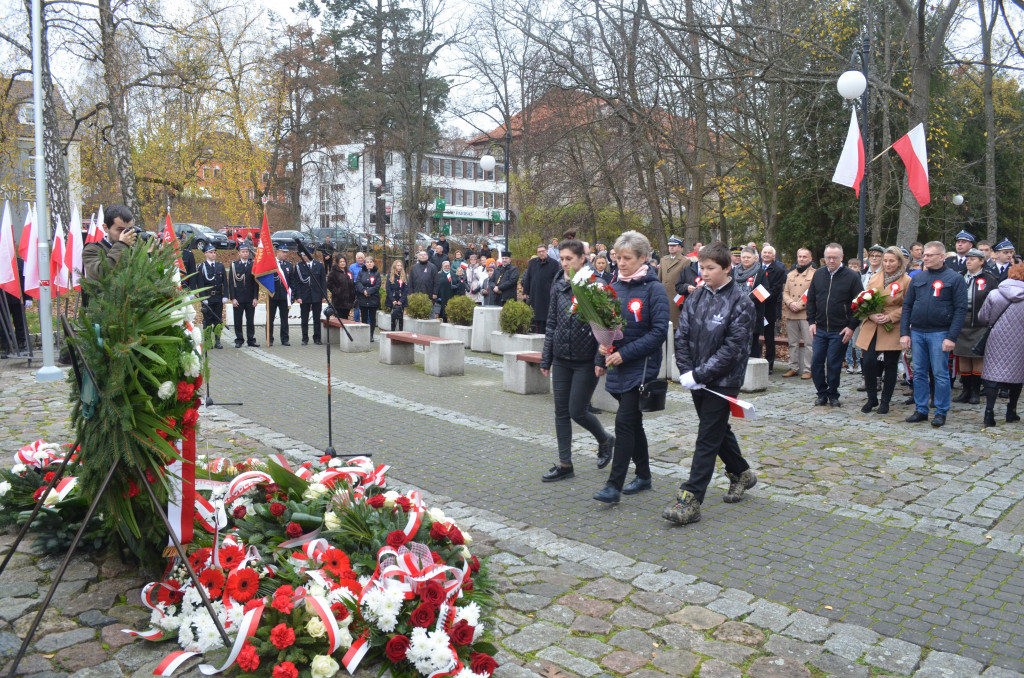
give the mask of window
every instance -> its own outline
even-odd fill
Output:
[[[475,191],[466,191],[465,197],[466,199],[466,207],[475,207]]]
[[[17,111],[17,119],[20,124],[30,125],[34,124],[34,104],[24,104],[19,107]]]
[[[444,176],[449,177],[453,177],[453,161],[447,158],[444,162]]]
[[[493,205],[493,194],[488,192],[483,194],[484,196],[484,208],[490,209]]]
[[[321,184],[319,192],[320,204],[320,210],[321,220],[328,217],[327,216],[330,211],[331,188],[329,184]]]
[[[483,179],[486,181],[493,181],[494,179],[494,172],[493,170],[491,171],[487,171],[483,172]]]
[[[476,191],[476,207],[484,207],[484,192],[480,191]]]
[[[320,214],[320,228],[329,228],[330,224],[330,216],[326,214]]]
[[[429,158],[423,158],[420,164],[420,169],[421,175],[430,175],[430,170],[431,164]]]
[[[464,190],[455,190],[455,206],[464,206]]]
[[[442,176],[442,170],[441,159],[435,157],[432,161],[432,174],[436,176]]]
[[[454,205],[453,198],[453,189],[445,189],[445,201],[447,205]]]
[[[504,165],[496,165],[495,169],[496,181],[505,181],[504,169]]]
[[[494,196],[494,207],[497,209],[503,209],[505,206],[505,198],[504,194],[500,193],[496,193]]]
[[[220,177],[221,169],[218,167],[214,167],[213,170],[213,175],[214,179],[219,179]]]
[[[459,161],[454,161],[455,178],[463,178],[464,174],[464,164]]]

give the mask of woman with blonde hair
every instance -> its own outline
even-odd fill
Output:
[[[889,405],[897,379],[898,362],[901,354],[900,337],[900,319],[902,314],[904,297],[910,283],[910,277],[906,274],[905,261],[899,248],[889,246],[883,253],[882,268],[869,279],[866,289],[872,289],[883,296],[885,303],[881,311],[866,318],[862,322],[856,344],[862,351],[862,366],[869,400],[860,410],[867,414],[877,407],[877,414],[889,413]],[[880,356],[883,362],[884,371],[880,403],[877,394],[879,373],[878,360]]]
[[[386,303],[391,315],[391,331],[400,331],[404,330],[404,311],[408,302],[408,286],[402,261],[396,259],[393,263],[386,282]]]

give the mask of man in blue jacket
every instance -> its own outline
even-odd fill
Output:
[[[905,420],[911,424],[928,420],[930,390],[927,375],[931,369],[934,379],[934,393],[935,415],[932,421],[934,427],[944,426],[951,403],[951,385],[947,354],[952,351],[964,323],[968,306],[968,295],[965,281],[962,275],[948,267],[943,259],[944,247],[941,242],[933,241],[925,245],[923,254],[924,268],[919,274],[913,277],[905,296],[901,320],[900,341],[904,350],[912,348],[914,379],[914,398],[916,411]]]

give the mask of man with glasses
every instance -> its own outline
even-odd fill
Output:
[[[849,342],[859,322],[853,315],[851,303],[863,289],[860,273],[842,265],[843,251],[839,243],[830,243],[825,247],[824,254],[825,265],[813,274],[807,293],[806,307],[809,333],[813,339],[811,371],[817,393],[816,406],[840,407],[838,388],[845,345]]]
[[[928,379],[924,378],[931,370],[934,380],[934,398],[935,414],[931,425],[936,428],[944,425],[951,403],[951,384],[948,364],[949,352],[953,350],[965,319],[968,303],[967,289],[964,277],[950,267],[944,259],[944,247],[941,242],[931,241],[924,246],[924,269],[912,279],[904,300],[901,321],[900,341],[903,350],[912,349],[914,380],[914,399],[916,410],[905,420],[911,424],[928,420],[930,391]]]

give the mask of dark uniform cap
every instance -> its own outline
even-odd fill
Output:
[[[878,244],[876,244],[871,246],[868,250],[869,254],[871,252],[876,252],[883,253],[885,252],[885,248]]]
[[[215,246],[211,244],[207,244],[206,249],[205,247],[204,252],[215,251],[216,247]]]
[[[673,236],[668,239],[667,244],[670,245],[674,245],[683,246],[683,241],[679,237]]]
[[[971,233],[964,231],[960,231],[955,237],[955,241],[964,240],[971,242],[972,244],[976,242],[976,238]]]
[[[282,244],[276,246],[277,251],[281,251],[285,252],[289,251],[287,244],[282,243]]]
[[[1014,247],[1007,237],[1002,240],[998,243],[997,243],[993,249],[995,251],[999,251],[1014,250]]]
[[[249,250],[250,248],[248,244],[249,243],[243,242],[239,244],[237,248],[239,251],[244,250]]]

